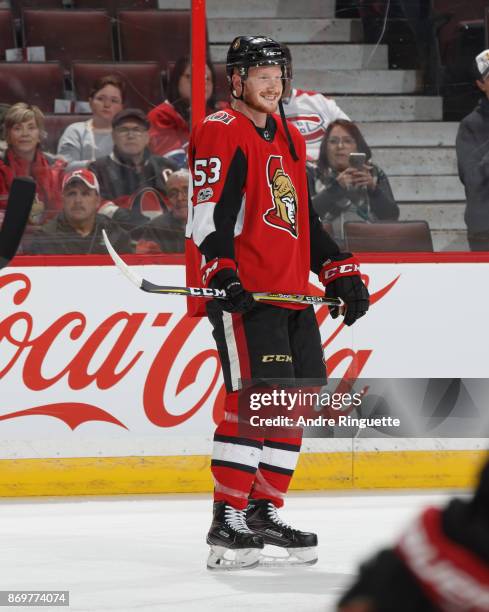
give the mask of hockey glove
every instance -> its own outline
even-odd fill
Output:
[[[342,253],[332,256],[324,263],[319,275],[320,280],[326,288],[325,293],[326,297],[336,297],[341,299],[345,302],[346,308],[346,312],[344,316],[344,323],[348,326],[352,325],[355,321],[366,313],[369,307],[369,292],[361,279],[359,263],[357,259],[350,253]],[[336,318],[339,314],[339,307],[330,307],[331,317]]]
[[[245,290],[240,281],[237,275],[235,262],[232,260],[216,258],[205,265],[202,271],[202,278],[204,286],[225,290],[227,298],[218,300],[223,310],[233,313],[244,313],[252,309],[256,303],[251,293]]]

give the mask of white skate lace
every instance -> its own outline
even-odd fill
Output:
[[[236,509],[231,506],[225,506],[225,520],[228,525],[233,529],[238,532],[243,533],[252,533],[246,523],[246,519],[245,510],[240,510]]]
[[[271,503],[269,503],[267,508],[269,519],[277,525],[278,525],[285,528],[295,531],[289,524],[282,520],[278,514],[277,508]]]

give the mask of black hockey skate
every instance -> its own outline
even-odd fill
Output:
[[[246,510],[238,510],[223,502],[215,502],[213,521],[207,537],[207,542],[211,548],[207,562],[208,569],[219,570],[249,569],[255,567],[259,564],[260,554],[264,545],[262,537],[252,532],[246,524]]]
[[[272,545],[284,549],[288,552],[288,556],[274,556],[261,554],[260,565],[282,566],[293,565],[314,565],[317,561],[317,535],[292,528],[279,517],[276,506],[270,500],[260,499],[258,500],[250,500],[246,513],[246,521],[249,528],[255,533],[262,537],[265,545]]]

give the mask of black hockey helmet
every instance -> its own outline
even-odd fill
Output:
[[[229,48],[227,55],[226,65],[228,80],[230,81],[235,68],[237,68],[239,74],[243,80],[247,79],[249,67],[276,65],[282,66],[282,74],[283,78],[289,78],[290,72],[290,58],[280,44],[271,38],[261,35],[255,36],[239,36],[234,39]]]
[[[227,55],[226,67],[228,80],[231,90],[231,94],[234,99],[243,100],[245,82],[248,76],[249,67],[270,66],[276,65],[281,67],[282,80],[291,78],[291,57],[290,50],[286,49],[278,42],[264,35],[256,35],[254,36],[239,36],[234,39],[229,48]],[[297,161],[298,157],[288,129],[281,97],[278,105],[281,118],[287,138],[292,158]],[[234,93],[232,85],[232,77],[235,68],[237,70],[242,82],[243,90],[239,97]],[[285,82],[282,94],[285,89]]]

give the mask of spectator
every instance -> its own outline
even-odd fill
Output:
[[[489,251],[489,97],[489,48],[478,55],[476,59],[476,84],[483,94],[476,108],[461,121],[456,138],[456,149],[459,177],[465,188],[466,200],[465,221],[468,231],[467,236],[471,251]]]
[[[399,209],[396,203],[386,174],[377,166],[371,163],[371,151],[355,123],[340,119],[329,124],[321,144],[317,169],[311,170],[315,180],[311,192],[313,205],[323,222],[330,222],[333,227],[333,236],[343,240],[343,221],[354,221],[398,220],[399,216]],[[350,167],[350,153],[366,153],[366,163],[360,168]]]
[[[150,217],[166,211],[166,178],[176,167],[175,163],[159,156],[151,155],[148,148],[149,136],[149,123],[144,113],[138,109],[125,109],[116,115],[112,120],[114,148],[111,155],[101,158],[90,164],[89,169],[95,173],[100,183],[102,200],[106,200],[99,212],[108,215],[128,230],[135,230],[145,224]]]
[[[292,88],[292,60],[290,50],[286,45],[282,46],[290,62],[290,78],[285,84],[283,98],[283,107],[287,119],[295,125],[305,139],[307,156],[309,162],[317,162],[319,155],[319,149],[321,141],[329,124],[337,119],[349,120],[348,116],[341,110],[334,100],[328,98],[320,93]]]
[[[103,215],[97,214],[97,210],[100,204],[100,191],[99,184],[95,175],[87,169],[79,169],[71,172],[64,177],[62,190],[63,210],[53,219],[44,225],[34,236],[31,244],[27,252],[35,254],[106,254],[106,248],[103,241],[102,230],[106,230],[114,247],[120,252],[132,252],[131,246],[130,235],[115,223]]]
[[[185,56],[178,59],[171,73],[168,84],[168,96],[167,100],[149,112],[148,117],[151,125],[150,134],[150,149],[154,154],[163,155],[172,159],[181,167],[187,167],[187,152],[190,130],[189,126],[190,116],[191,88],[191,65],[189,56]],[[214,112],[217,108],[214,92],[215,75],[212,64],[208,62],[206,68],[206,88],[207,114]]]
[[[73,123],[66,128],[58,143],[58,152],[68,163],[68,169],[87,167],[92,161],[110,154],[113,148],[112,133],[112,119],[123,107],[125,88],[123,81],[113,74],[97,79],[93,85],[89,97],[89,102],[93,117],[86,121]]]
[[[61,176],[64,169],[65,163],[42,151],[40,145],[44,130],[44,115],[38,107],[19,102],[10,107],[4,118],[4,133],[7,144],[7,149],[0,163],[0,210],[5,208],[12,180],[16,177],[25,176],[32,177],[37,183],[36,198],[29,218],[28,231],[42,224],[46,219],[51,218],[61,209],[61,196],[60,192]]]
[[[162,252],[169,253],[183,253],[185,249],[185,228],[187,220],[188,200],[189,170],[181,169],[169,175],[167,183],[168,212],[155,218],[144,228],[142,236],[137,244],[136,253]]]

